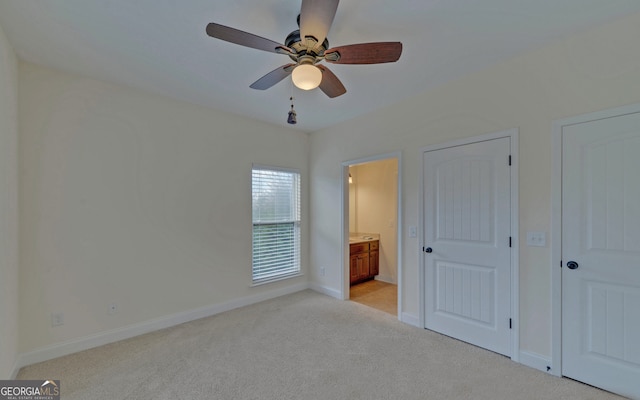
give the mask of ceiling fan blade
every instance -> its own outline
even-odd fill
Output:
[[[214,23],[209,23],[206,28],[206,32],[209,36],[240,45],[270,52],[278,53],[281,48],[288,49],[283,45],[274,41],[249,33],[237,29]]]
[[[288,64],[277,68],[262,77],[250,85],[251,88],[261,90],[265,90],[273,86],[291,74],[296,64]]]
[[[316,65],[322,72],[322,80],[319,87],[329,98],[335,98],[347,92],[341,81],[327,68],[322,65]]]
[[[331,26],[335,16],[339,0],[302,0],[299,25],[302,39],[310,35],[317,40],[319,45],[323,43]]]
[[[365,43],[348,45],[331,48],[325,51],[325,61],[330,63],[345,64],[372,64],[394,62],[398,60],[402,52],[402,42],[375,42],[373,43]]]

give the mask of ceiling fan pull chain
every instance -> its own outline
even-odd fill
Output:
[[[297,119],[296,117],[297,115],[295,109],[294,111],[293,96],[290,97],[291,104],[291,108],[288,114],[287,122],[290,124],[295,124],[297,123]]]

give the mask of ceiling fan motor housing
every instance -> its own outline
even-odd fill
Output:
[[[299,58],[306,55],[316,57],[323,57],[325,52],[329,47],[329,43],[326,37],[322,44],[318,45],[317,39],[312,36],[307,36],[303,41],[300,34],[300,30],[295,30],[288,35],[285,41],[285,46],[295,51],[296,55],[289,54],[289,57],[294,61],[298,62]],[[320,60],[314,60],[314,63],[318,61]]]

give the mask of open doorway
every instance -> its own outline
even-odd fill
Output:
[[[344,212],[346,260],[345,265],[345,298],[397,316],[399,312],[399,284],[400,280],[399,243],[399,166],[400,162],[399,155],[388,155],[365,160],[357,160],[344,164],[348,189],[344,192],[348,200]]]

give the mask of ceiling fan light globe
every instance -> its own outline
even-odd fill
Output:
[[[303,90],[311,90],[317,88],[320,84],[322,80],[322,71],[313,65],[307,64],[297,66],[292,73],[292,80],[295,86]]]

